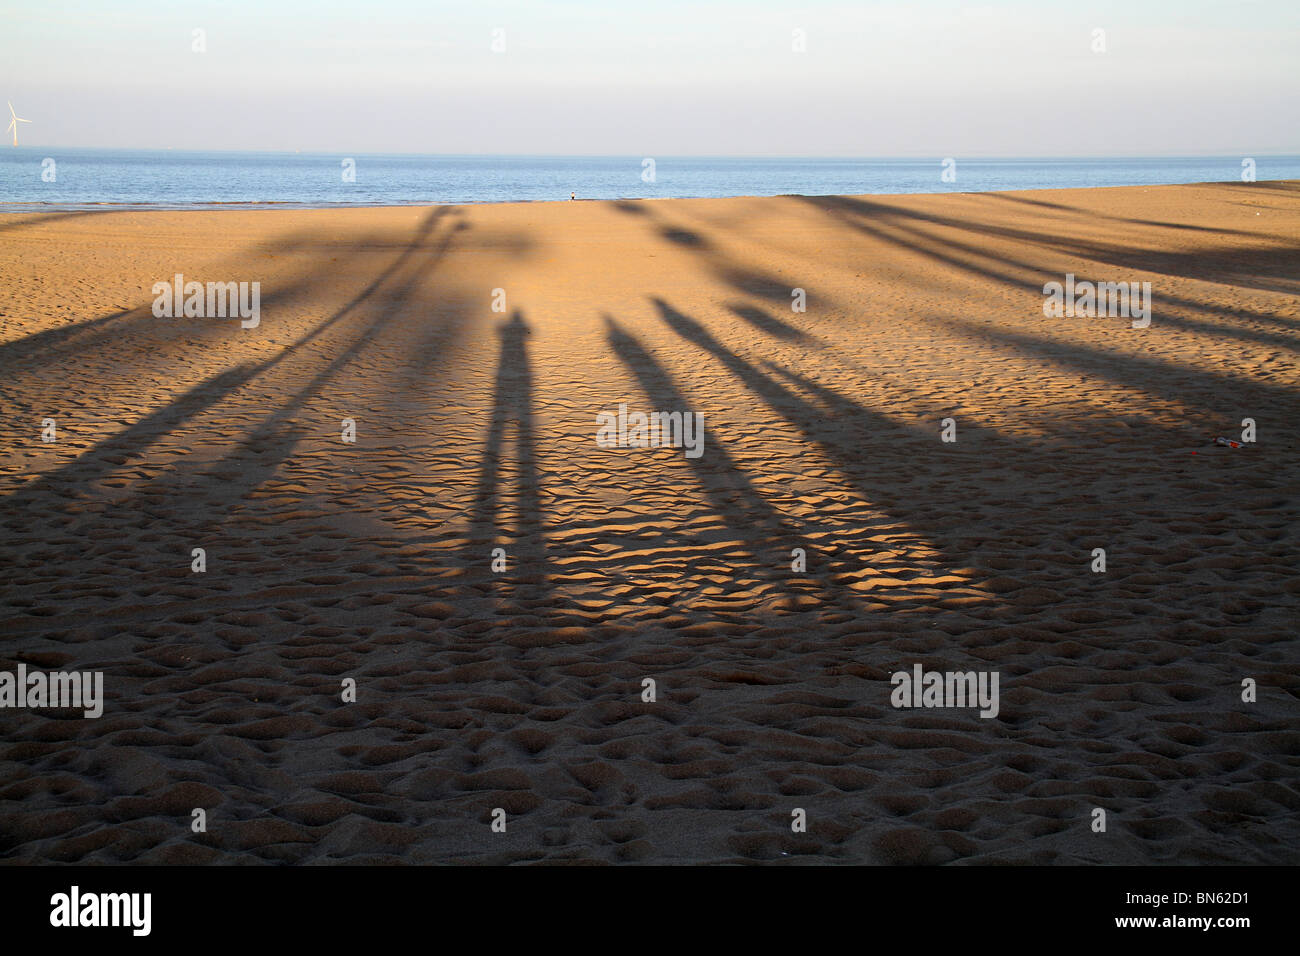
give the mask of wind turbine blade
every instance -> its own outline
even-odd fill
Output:
[[[14,130],[16,125],[14,121],[11,121],[11,123],[5,132],[9,132]]]
[[[18,123],[19,122],[27,123],[31,123],[32,121],[25,119],[15,117]]]

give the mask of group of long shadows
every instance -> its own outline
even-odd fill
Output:
[[[283,349],[213,374],[69,460],[32,478],[10,474],[3,509],[7,659],[89,668],[129,649],[146,659],[120,707],[146,718],[155,692],[195,702],[161,718],[182,739],[235,720],[218,707],[253,686],[280,679],[304,693],[404,638],[367,626],[364,653],[350,647],[366,596],[431,606],[418,651],[423,668],[445,660],[447,675],[485,666],[522,632],[567,634],[567,643],[598,642],[612,627],[572,635],[587,619],[571,611],[603,585],[564,578],[544,510],[548,451],[539,436],[527,306],[497,324],[497,356],[482,444],[460,506],[439,504],[440,520],[465,522],[453,557],[434,552],[439,538],[381,530],[399,474],[367,472],[366,458],[316,449],[308,417],[341,377],[353,380],[369,422],[416,415],[458,372],[438,365],[470,328],[470,294],[439,269],[470,218],[458,208],[432,209],[383,270],[331,315],[304,322]],[[744,351],[658,293],[645,294],[664,330],[731,379],[749,404],[769,409],[842,477],[858,497],[835,526],[856,528],[793,575],[788,558],[819,520],[787,514],[769,502],[715,423],[679,497],[701,497],[739,540],[752,563],[735,571],[842,613],[827,616],[836,636],[899,633],[897,647],[873,646],[870,666],[881,675],[943,631],[955,638],[943,659],[1011,668],[1029,689],[1044,645],[1056,662],[1096,651],[1090,682],[1113,666],[1165,666],[1118,645],[1117,635],[1175,637],[1191,660],[1165,683],[1181,685],[1221,676],[1224,660],[1207,642],[1244,658],[1257,621],[1278,601],[1294,603],[1283,568],[1297,553],[1270,511],[1285,506],[1284,481],[1267,469],[1294,466],[1289,450],[1236,465],[1221,502],[1206,502],[1206,482],[1169,457],[1240,413],[1254,413],[1273,442],[1296,433],[1300,402],[1290,385],[1234,375],[1229,351],[1220,367],[1176,367],[1153,347],[1138,355],[947,313],[915,317],[973,348],[1031,357],[1205,418],[1181,424],[1138,408],[1101,407],[1085,418],[1042,417],[1051,440],[1038,445],[1008,437],[988,418],[963,418],[956,446],[940,443],[937,429],[906,424],[764,350],[764,343],[853,369],[879,390],[914,396],[904,368],[892,376],[864,366],[833,330],[774,314],[788,306],[791,283],[729,257],[721,242],[641,204],[615,204],[735,291],[727,309],[758,335]],[[1184,256],[987,223],[971,215],[952,221],[864,198],[789,198],[825,211],[833,225],[892,245],[945,270],[1023,290],[1030,302],[1062,258],[1270,292],[1299,293],[1300,249],[1287,240],[1253,253],[1226,241]],[[145,305],[0,345],[7,441],[26,442],[47,413],[75,427],[77,412],[61,408],[59,379],[91,352],[146,348],[164,365],[224,334],[216,328],[160,324]],[[920,612],[915,626],[882,615],[881,605],[844,586],[859,577],[880,515],[905,526],[946,565],[986,590],[979,606],[946,605],[921,576],[892,610]],[[1157,287],[1157,326],[1295,355],[1297,320],[1243,308],[1226,317],[1204,302]],[[296,565],[272,533],[276,555],[256,555],[237,583],[188,574],[184,558],[197,541],[227,555],[239,551],[248,515],[287,509],[309,525],[309,553]],[[1142,562],[1176,572],[1196,555],[1162,561],[1160,537],[1186,535],[1191,524],[1202,549],[1230,552],[1243,525],[1257,564],[1278,569],[1230,600],[1204,600],[1201,572],[1149,578]],[[690,387],[612,302],[600,314],[608,348],[652,409],[700,410]],[[111,745],[123,725],[109,721],[104,732],[71,726],[36,746],[30,737],[4,755],[5,773],[25,794],[99,743]],[[536,702],[583,704],[610,692],[603,682],[574,675],[571,648],[527,640],[524,673],[555,684],[551,691],[523,691],[515,674],[500,684]],[[263,313],[286,307],[332,276],[338,256],[376,244],[375,236],[339,244],[306,237],[275,250],[301,261],[299,273],[263,294]],[[97,819],[92,800],[72,789],[79,812],[59,825],[38,826],[19,800],[7,802],[0,853],[14,855],[27,843],[93,831]],[[1132,434],[1131,454],[1150,459],[1148,480],[1118,479],[1086,448],[1090,435],[1120,427]],[[1095,545],[1111,549],[1126,596],[1105,607],[1086,559]],[[303,635],[260,654],[256,681],[242,681],[250,630],[296,627]],[[367,791],[352,802],[376,821],[401,821],[411,796]],[[249,805],[273,806],[289,784],[254,773],[242,782]],[[965,483],[973,468],[1001,475],[1008,490],[994,500],[972,500]],[[304,515],[285,501],[319,494],[355,513]],[[339,654],[324,675],[291,673],[319,645]],[[754,618],[745,647],[788,631],[779,618]],[[851,664],[850,647],[830,643],[808,655],[828,667]],[[1041,625],[1044,611],[1064,612],[1078,625],[1066,639]],[[286,710],[330,727],[331,705],[313,702]],[[1043,712],[1037,701],[1003,709],[1009,728]],[[111,373],[103,383],[78,382],[83,397],[131,387]],[[396,666],[372,671],[375,680],[401,688],[409,649]],[[987,200],[1069,213],[1062,205],[996,194]],[[1273,651],[1264,649],[1257,676],[1281,684]],[[299,609],[287,620],[269,621],[264,606],[279,600]],[[1161,589],[1162,621],[1140,595],[1144,582]],[[1196,230],[1179,224],[1116,221],[1115,228]],[[496,544],[509,551],[507,573],[488,570]],[[688,605],[679,609],[687,626],[716,619]],[[1055,592],[1016,593],[1040,580],[1046,566]],[[211,436],[222,424],[240,430],[229,446]],[[256,719],[275,720],[287,707],[270,700]],[[1011,650],[984,661],[986,645],[1010,641]],[[194,650],[195,661],[168,654],[172,641]],[[127,553],[126,540],[149,545],[149,555]],[[126,857],[164,839],[151,832]],[[73,567],[94,568],[88,581],[68,577]],[[175,573],[149,567],[170,554]],[[433,506],[409,526],[435,523]],[[1293,186],[1256,184],[1287,195]],[[631,628],[644,608],[628,607]],[[305,453],[316,470],[296,469]],[[459,563],[458,576],[433,572]],[[305,859],[304,847],[278,856]]]

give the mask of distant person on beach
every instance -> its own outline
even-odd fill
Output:
[[[576,199],[576,194],[573,192],[571,192],[571,201],[577,200]]]

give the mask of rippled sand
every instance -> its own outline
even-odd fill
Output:
[[[932,196],[729,199],[298,211],[107,212],[0,216],[1,669],[103,670],[108,702],[98,721],[61,711],[0,710],[0,860],[11,862],[508,861],[1300,863],[1297,495],[1300,490],[1300,183],[1265,183]],[[893,709],[889,674],[920,664],[931,670],[997,670],[1001,711]],[[1093,281],[1150,281],[1152,325],[1136,331],[1125,318],[1044,319],[1042,286],[1070,274]],[[178,273],[195,280],[261,282],[261,323],[153,317],[151,286]],[[619,406],[703,414],[705,450],[600,448],[595,416]],[[1216,434],[1238,439],[1243,417],[1256,420],[1259,441],[1237,451],[1208,444]],[[206,809],[207,833],[190,832],[191,809]],[[1105,835],[1089,829],[1096,807],[1109,813]],[[807,833],[790,832],[793,809],[807,811]],[[1242,679],[1258,682],[1258,702],[1241,701]],[[191,572],[193,548],[206,549],[207,572]],[[507,811],[506,833],[491,832],[492,809]],[[44,418],[56,419],[58,441],[40,441]],[[340,700],[344,678],[357,681],[357,703]],[[956,421],[957,442],[940,441],[942,419]],[[356,444],[341,441],[342,419],[356,421]],[[1094,548],[1106,549],[1106,573],[1090,570]]]

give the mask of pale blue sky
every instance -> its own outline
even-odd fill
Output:
[[[1238,154],[1300,153],[1300,4],[1296,0],[1066,3],[1049,0],[971,3],[931,0],[828,2],[613,0],[334,3],[263,0],[9,3],[0,35],[0,94],[33,122],[20,130],[25,145],[370,152],[926,156]],[[191,51],[195,28],[206,30],[206,54]],[[1106,53],[1091,51],[1095,28],[1105,29]],[[793,30],[805,31],[807,53],[792,51]],[[505,30],[505,53],[490,49],[496,27]]]

